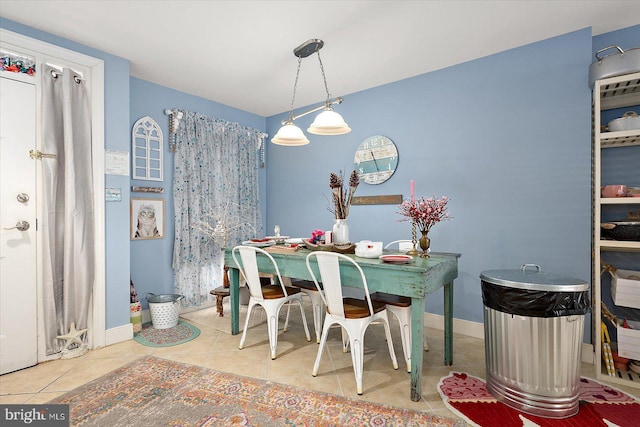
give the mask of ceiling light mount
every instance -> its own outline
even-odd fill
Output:
[[[324,46],[324,42],[319,39],[310,39],[300,45],[293,50],[294,55],[299,58],[305,58],[320,50]]]
[[[324,42],[319,39],[310,39],[296,47],[293,51],[294,55],[298,58],[298,63],[291,104],[288,117],[287,119],[282,121],[282,126],[275,136],[272,138],[272,142],[279,145],[292,146],[307,145],[309,141],[300,128],[296,126],[293,122],[298,118],[317,111],[323,110],[316,118],[307,130],[308,132],[319,135],[340,135],[352,131],[341,116],[333,110],[332,105],[343,103],[341,96],[331,101],[331,96],[329,92],[324,69],[319,51],[324,46]],[[302,59],[315,53],[317,54],[326,92],[326,99],[324,105],[315,108],[297,115],[293,115],[293,109]]]

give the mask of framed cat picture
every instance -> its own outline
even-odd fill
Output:
[[[131,198],[130,223],[130,234],[131,240],[136,240],[159,239],[164,237],[164,199],[140,198]]]

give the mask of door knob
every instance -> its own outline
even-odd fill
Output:
[[[29,195],[25,193],[19,193],[16,197],[17,201],[21,203],[27,203],[29,200]]]
[[[28,221],[26,221],[22,220],[24,221],[19,221],[17,222],[15,227],[5,228],[4,229],[6,230],[17,229],[21,231],[27,231],[30,227],[30,225]]]

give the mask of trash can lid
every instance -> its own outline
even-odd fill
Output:
[[[525,264],[518,270],[514,269],[492,270],[483,271],[480,275],[481,280],[496,285],[521,289],[554,292],[568,292],[587,291],[589,284],[582,280],[558,275],[541,271],[540,266],[533,264]]]
[[[154,304],[163,303],[176,302],[185,297],[179,294],[166,294],[156,295],[149,292],[146,297],[147,301]]]

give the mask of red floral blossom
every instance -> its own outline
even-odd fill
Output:
[[[413,201],[409,200],[404,200],[399,206],[400,210],[399,213],[404,216],[397,221],[410,221],[415,222],[418,228],[422,231],[429,231],[434,224],[441,221],[453,219],[449,215],[447,208],[447,204],[450,200],[446,195],[439,199],[434,197],[426,198],[422,197]]]

